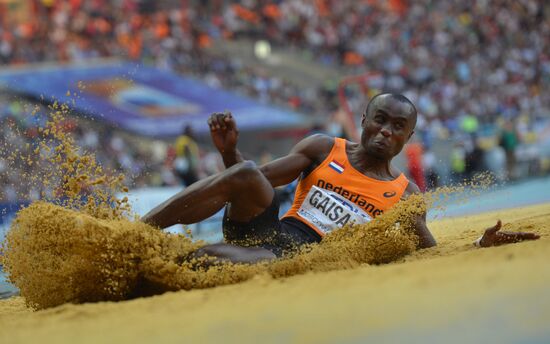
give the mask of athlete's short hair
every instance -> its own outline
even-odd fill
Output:
[[[406,104],[410,106],[412,110],[412,114],[414,117],[414,124],[416,124],[417,112],[417,110],[413,103],[405,96],[401,94],[391,93],[380,93],[372,98],[369,102],[366,108],[365,113],[367,115],[369,115],[373,109],[376,102],[376,99],[382,96],[388,96],[398,101]]]

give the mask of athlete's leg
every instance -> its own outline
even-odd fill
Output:
[[[262,212],[271,205],[274,195],[273,187],[252,161],[246,161],[235,165],[217,174],[196,182],[151,211],[142,218],[144,222],[164,228],[178,223],[189,224],[201,221],[213,215],[226,205],[230,204],[228,215],[231,220],[245,222],[250,220]]]
[[[228,244],[215,244],[211,245],[207,245],[194,252],[188,259],[197,258],[205,256],[212,257],[212,260],[206,260],[200,263],[202,266],[206,266],[221,262],[243,263],[248,264],[257,263],[261,261],[268,261],[276,258],[275,254],[265,248],[257,247],[244,247]]]

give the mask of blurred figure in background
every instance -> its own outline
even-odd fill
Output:
[[[224,169],[223,162],[220,157],[218,153],[214,151],[206,151],[200,160],[200,174],[199,176],[201,179],[217,173]]]
[[[198,180],[199,154],[199,149],[191,126],[186,125],[181,135],[177,139],[175,143],[175,153],[174,168],[178,177],[179,177],[183,184],[187,186],[192,184]]]
[[[427,146],[422,157],[422,163],[424,170],[424,175],[426,182],[426,190],[433,190],[439,186],[439,175],[437,171],[436,165],[437,161],[435,153]]]
[[[471,179],[477,174],[481,172],[485,169],[484,162],[484,158],[485,152],[481,147],[478,139],[476,135],[472,133],[472,148],[467,152],[466,157],[466,168],[465,172],[466,174],[466,178]]]
[[[266,164],[274,160],[274,158],[270,151],[269,151],[267,147],[263,147],[261,151],[261,153],[259,157],[259,161],[260,165]]]
[[[499,141],[499,145],[504,149],[506,157],[506,162],[507,180],[514,180],[516,177],[515,168],[516,170],[516,149],[519,143],[519,138],[515,127],[513,121],[507,121],[504,125],[501,132]]]
[[[326,131],[323,124],[319,122],[315,122],[312,126],[310,130],[308,132],[306,136],[310,136],[316,134],[325,134],[326,132]],[[341,133],[341,129],[337,132]],[[333,135],[336,136],[338,135]]]
[[[466,163],[466,151],[463,143],[460,141],[456,142],[451,152],[451,171],[452,179],[454,183],[458,183],[463,182],[465,177]]]
[[[407,144],[406,151],[405,150],[407,161],[407,166],[409,174],[414,181],[417,185],[421,192],[426,192],[426,184],[422,162],[423,162],[423,151],[422,144],[417,141]]]
[[[505,152],[503,148],[496,143],[494,146],[485,151],[484,156],[484,164],[488,171],[490,171],[495,177],[498,182],[503,182],[506,178],[506,157]]]
[[[346,139],[351,139],[349,134],[353,131],[349,128],[353,128],[350,122],[350,119],[346,112],[342,109],[338,109],[333,112],[329,121],[325,129],[326,134],[331,136],[338,137]]]

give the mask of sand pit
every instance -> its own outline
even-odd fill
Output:
[[[4,254],[0,257],[11,282],[18,287],[28,306],[37,309],[43,309],[67,303],[81,303],[103,301],[118,301],[170,291],[200,289],[242,282],[258,275],[264,275],[274,278],[282,278],[309,272],[319,272],[354,268],[364,263],[375,264],[391,262],[414,251],[417,239],[413,232],[410,214],[426,209],[422,196],[414,196],[395,206],[389,211],[367,224],[345,227],[326,236],[321,243],[305,247],[299,252],[271,262],[251,265],[227,263],[203,266],[208,257],[196,259],[185,258],[204,243],[191,241],[188,237],[166,233],[138,221],[131,221],[123,217],[100,219],[84,212],[41,201],[34,203],[18,212],[2,247]]]
[[[431,249],[414,251],[416,238],[410,232],[410,214],[422,212],[426,205],[421,197],[412,197],[366,225],[337,231],[327,236],[322,242],[291,258],[260,265],[224,265],[202,270],[193,263],[181,263],[199,245],[182,236],[172,236],[131,219],[127,199],[114,199],[115,191],[125,191],[122,177],[97,165],[93,154],[82,154],[72,139],[59,130],[57,125],[68,108],[53,107],[52,121],[48,123],[37,159],[46,172],[29,181],[55,183],[58,191],[49,202],[37,202],[19,213],[8,234],[2,264],[23,296],[0,301],[0,342],[91,342],[195,342],[366,341],[409,342],[492,339],[550,341],[550,302],[546,290],[550,277],[550,269],[546,263],[550,255],[550,204],[429,223],[440,245]],[[487,249],[474,248],[471,243],[486,228],[494,224],[501,217],[509,230],[534,231],[542,235],[541,240]],[[124,300],[153,293],[177,290],[158,296]],[[468,197],[461,187],[453,189]],[[33,312],[28,305],[41,310]]]
[[[326,342],[331,341],[362,342],[369,340],[380,342],[421,342],[426,340],[458,342],[487,340],[509,342],[548,342],[550,338],[550,295],[547,290],[550,280],[550,203],[466,217],[436,221],[428,224],[439,242],[437,247],[415,252],[393,263],[378,266],[364,265],[342,271],[317,272],[280,279],[259,275],[244,283],[201,290],[182,291],[128,301],[73,305],[69,304],[36,312],[28,310],[20,297],[0,301],[0,343],[38,342],[45,343],[77,342],[216,342],[261,341],[268,342],[293,341]],[[507,225],[505,229],[535,231],[541,234],[541,240],[485,249],[474,248],[471,243],[479,234],[480,230],[493,224],[496,218],[502,218]]]

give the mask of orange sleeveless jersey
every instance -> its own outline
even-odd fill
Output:
[[[346,140],[336,137],[333,147],[327,158],[305,178],[299,181],[296,189],[294,201],[291,208],[283,217],[294,217],[307,225],[320,235],[325,236],[322,232],[298,215],[298,211],[312,186],[316,186],[320,188],[335,192],[354,203],[373,218],[390,208],[400,200],[409,182],[403,172],[395,179],[391,181],[382,181],[366,176],[354,168],[348,160],[346,152]]]

